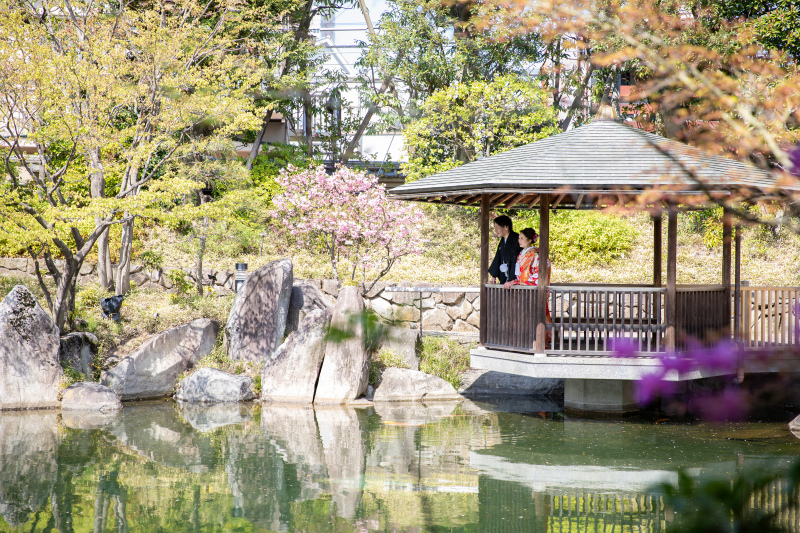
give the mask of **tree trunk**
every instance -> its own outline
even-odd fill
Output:
[[[53,299],[52,309],[53,319],[60,331],[64,331],[65,327],[72,322],[74,317],[75,303],[75,287],[78,273],[83,262],[73,260],[65,260],[64,269],[58,282],[55,295]]]
[[[274,111],[271,108],[267,113],[263,121],[262,127],[251,149],[247,162],[247,169],[251,171],[254,161],[259,153],[261,145],[272,116]]]
[[[309,157],[313,157],[313,137],[312,114],[312,101],[310,92],[305,91],[303,97],[304,127],[304,134],[306,142],[307,154]]]
[[[110,290],[113,286],[113,270],[111,260],[109,241],[109,233],[108,228],[98,239],[97,243],[98,261],[97,265],[98,281],[99,286],[102,291]],[[97,216],[95,220],[96,228],[101,224],[102,218]]]
[[[199,296],[203,297],[203,259],[206,246],[209,222],[208,216],[203,218],[199,239],[195,273],[196,283]]]
[[[134,224],[135,219],[132,217],[122,224],[122,235],[118,267],[117,265],[116,281],[115,286],[117,295],[127,294],[130,290],[130,273]],[[125,217],[130,217],[127,212]]]
[[[113,283],[113,274],[111,264],[110,248],[108,244],[109,238],[107,229],[98,240],[98,261],[97,265],[98,283],[101,290],[105,291],[110,289]],[[87,159],[91,169],[90,180],[90,194],[92,198],[101,198],[105,196],[105,181],[104,170],[99,148],[92,148],[87,151]],[[99,227],[102,222],[102,217],[95,217],[95,227]]]

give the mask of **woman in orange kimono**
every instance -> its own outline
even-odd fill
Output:
[[[540,265],[539,260],[539,248],[534,246],[539,237],[533,228],[525,228],[519,232],[519,243],[522,248],[517,260],[516,267],[516,279],[505,283],[504,287],[509,288],[515,285],[523,285],[538,286]],[[551,265],[548,257],[547,266],[547,280],[550,281]],[[546,313],[546,322],[551,323],[551,317],[548,302]]]

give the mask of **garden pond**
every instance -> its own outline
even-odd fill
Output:
[[[739,468],[784,468],[800,455],[800,441],[789,432],[785,423],[687,424],[639,419],[620,421],[579,420],[563,416],[548,402],[515,402],[507,406],[476,402],[423,405],[377,405],[361,408],[320,408],[251,404],[198,406],[167,401],[131,403],[115,415],[46,411],[0,412],[0,531],[118,532],[383,531],[662,531],[672,517],[654,485],[677,481],[680,469],[696,475],[733,477]]]

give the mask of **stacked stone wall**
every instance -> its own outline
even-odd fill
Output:
[[[409,288],[416,287],[433,288],[438,286],[424,283],[383,283],[379,282],[364,295],[365,305],[384,318],[396,320],[405,327],[417,329],[419,325],[421,303],[422,309],[422,330],[430,332],[447,332],[470,336],[478,334],[480,304],[478,292],[392,292],[392,288]],[[140,265],[131,265],[131,280],[140,288],[162,290],[169,292],[175,291],[170,276],[170,270],[182,270],[193,283],[195,279],[193,268],[168,268],[149,270]],[[203,282],[214,294],[222,296],[232,294],[234,285],[234,271],[228,270],[203,269]],[[0,276],[35,276],[34,261],[28,258],[0,258]],[[311,283],[336,300],[342,284],[335,280],[296,280],[296,283]],[[79,284],[97,283],[96,264],[85,263],[80,271]],[[63,261],[56,260],[56,264],[61,268]],[[454,289],[458,287],[447,286]]]

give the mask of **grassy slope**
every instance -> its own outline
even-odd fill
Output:
[[[422,255],[404,258],[384,280],[476,285],[479,281],[479,233],[477,212],[460,208],[424,206],[426,215],[423,227],[425,250]],[[800,237],[784,231],[776,238],[759,228],[745,228],[743,235],[742,279],[749,280],[751,285],[795,286],[800,284]],[[553,264],[553,282],[649,283],[652,278],[653,253],[652,249],[653,231],[648,215],[632,215],[626,219],[637,231],[632,248],[623,258],[598,265],[581,262]],[[293,258],[296,278],[333,278],[327,258],[292,246],[278,238],[267,236],[264,241],[264,255],[259,255],[259,242],[257,238],[235,250],[229,244],[237,235],[230,235],[219,239],[220,245],[209,247],[205,262],[206,266],[219,269],[231,269],[235,262],[248,262],[251,270],[274,259],[287,256]],[[678,283],[717,283],[721,276],[721,246],[710,249],[704,245],[702,235],[691,231],[688,220],[679,221]],[[164,231],[151,234],[144,244],[161,252],[167,265],[192,265],[191,245]],[[666,225],[663,232],[664,252],[666,256]],[[493,239],[491,247],[497,242]]]

